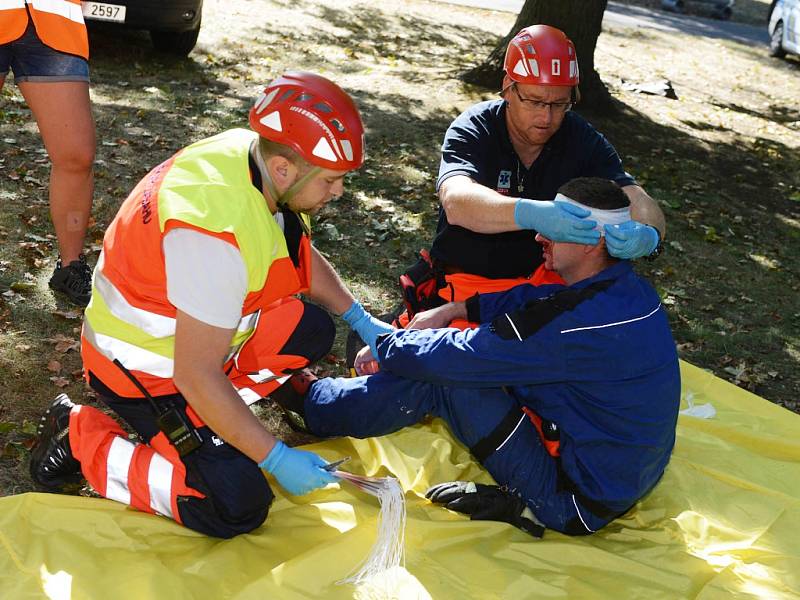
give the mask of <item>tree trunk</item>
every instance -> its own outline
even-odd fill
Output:
[[[506,47],[510,40],[524,27],[535,24],[547,24],[564,31],[575,45],[579,63],[580,77],[581,106],[597,112],[611,112],[615,109],[611,96],[594,68],[594,53],[598,37],[601,32],[602,19],[608,0],[526,0],[511,31],[502,39],[484,62],[464,74],[462,78],[467,82],[486,87],[500,89],[503,78],[503,63]]]

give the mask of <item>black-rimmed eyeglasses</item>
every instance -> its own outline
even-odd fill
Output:
[[[523,97],[519,91],[515,81],[505,89],[512,88],[520,102],[523,108],[532,112],[543,112],[549,109],[555,114],[564,114],[572,108],[573,102],[547,102],[535,99],[527,98]]]

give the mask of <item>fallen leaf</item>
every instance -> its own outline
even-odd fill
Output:
[[[20,452],[17,444],[11,442],[7,442],[0,452],[0,457],[15,458],[19,456]]]
[[[52,372],[59,373],[61,370],[62,366],[60,362],[54,359],[49,361],[47,365],[47,369]]]
[[[52,314],[63,318],[69,320],[75,320],[80,319],[82,315],[80,312],[71,310],[67,311],[56,310]]]
[[[64,377],[57,376],[48,378],[59,388],[64,388],[70,384],[70,380]]]
[[[684,250],[683,246],[677,241],[672,240],[674,241],[669,241],[669,246],[679,252],[683,252]]]
[[[57,334],[54,338],[47,338],[46,341],[55,345],[55,350],[61,353],[65,353],[71,350],[79,351],[80,347],[80,342],[73,338],[69,338],[61,334]]]
[[[19,292],[26,292],[35,289],[35,285],[34,283],[19,281],[11,283],[10,287],[12,291]]]
[[[30,350],[31,346],[27,344],[20,343],[15,346],[15,349],[21,352],[26,352]]]

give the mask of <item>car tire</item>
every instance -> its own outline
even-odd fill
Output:
[[[783,22],[777,22],[770,39],[769,51],[769,55],[773,57],[781,58],[785,57],[786,53],[782,46],[783,30]]]
[[[729,20],[732,15],[732,10],[729,6],[724,6],[715,8],[711,14],[712,18],[719,20]]]
[[[201,24],[199,22],[195,29],[179,32],[151,30],[150,35],[154,47],[157,51],[179,56],[187,56],[195,46],[198,38]]]

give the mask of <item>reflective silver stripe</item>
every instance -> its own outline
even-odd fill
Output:
[[[507,313],[504,315],[510,324],[515,334],[520,341],[524,341],[513,321]]]
[[[495,450],[495,452],[499,451],[513,436],[516,432],[519,427],[526,418],[527,416],[524,412],[522,416],[512,431],[505,439]]]
[[[575,497],[573,493],[572,498],[573,504],[575,508],[581,522],[589,533],[594,533],[595,531],[588,526],[583,518],[583,517],[577,504]]]
[[[101,270],[103,265],[102,256],[95,271],[93,284],[94,288],[101,296],[113,316],[141,330],[152,337],[161,338],[175,335],[176,319],[154,313],[131,305],[117,288],[103,275]]]
[[[172,378],[174,371],[174,361],[171,359],[110,336],[94,332],[88,321],[84,319],[83,332],[84,336],[98,352],[110,360],[118,359],[130,370],[141,371],[162,378]]]
[[[251,330],[255,331],[261,314],[261,310],[257,310],[256,312],[245,315],[241,318],[237,328],[237,332],[245,332]],[[238,370],[239,367],[238,360],[239,354],[243,346],[251,339],[252,334],[236,345],[232,347],[224,362],[233,359]]]
[[[660,302],[659,305],[649,313],[640,317],[638,317],[622,321],[608,323],[600,325],[583,327],[561,330],[561,334],[569,333],[594,329],[599,329],[627,324],[648,318],[654,315],[662,307]]]
[[[256,312],[245,315],[241,318],[237,328],[238,331],[247,331],[251,329],[255,329],[260,315],[260,311],[256,311]]]
[[[278,376],[268,369],[261,369],[256,373],[252,373],[248,374],[248,378],[252,380],[256,384],[265,382],[271,380],[277,379]]]
[[[118,501],[125,504],[130,504],[130,492],[128,482],[128,475],[135,445],[122,437],[116,436],[113,440],[109,449],[106,465],[107,479],[105,496],[110,499]]]
[[[148,472],[148,479],[150,506],[157,514],[173,518],[171,502],[172,492],[171,488],[173,471],[173,465],[159,454],[154,453],[151,460]]]
[[[24,8],[25,6],[25,0],[0,0],[0,10],[6,10]]]
[[[77,23],[84,23],[81,5],[72,3],[65,0],[27,0],[27,3],[31,5],[36,10],[61,16]]]
[[[240,396],[245,403],[248,406],[260,400],[261,396],[251,389],[249,388],[241,388],[237,390],[237,391]]]

